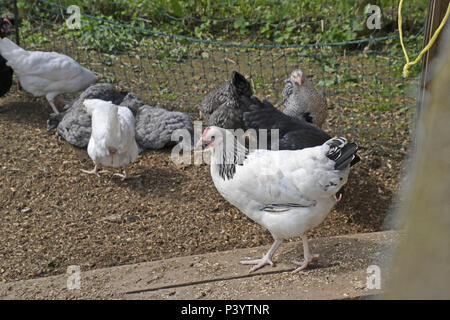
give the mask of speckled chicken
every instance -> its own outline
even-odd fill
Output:
[[[161,149],[165,147],[173,145],[175,142],[172,141],[172,133],[179,129],[184,129],[193,134],[193,126],[192,122],[188,116],[181,112],[177,112],[169,111],[165,109],[157,107],[153,107],[148,105],[142,105],[138,110],[136,120],[136,140],[139,146],[144,150],[148,149],[152,150],[157,149]]]
[[[99,99],[112,102],[114,104],[126,107],[130,109],[135,117],[135,137],[139,147],[140,151],[148,149],[159,149],[172,145],[171,136],[174,131],[180,129],[186,129],[193,134],[193,126],[189,117],[185,113],[168,111],[162,108],[154,107],[147,105],[134,93],[119,92],[110,84],[97,84],[90,87],[76,100],[66,106],[69,109],[63,113],[57,114],[52,114],[49,119],[47,129],[49,130],[56,128],[58,134],[71,144],[81,148],[87,147],[91,133],[91,118],[83,108],[83,103],[85,99]]]
[[[237,72],[233,71],[231,78],[220,87],[212,91],[205,96],[201,104],[200,116],[203,117],[208,126],[217,126],[222,128],[231,129],[243,128],[243,109],[239,99],[243,96],[250,97],[253,95],[253,91],[249,82],[244,76]]]
[[[283,98],[283,112],[288,115],[293,117],[297,117],[320,127],[322,126],[327,116],[327,103],[326,98],[315,89],[312,83],[300,69],[296,69],[291,73],[290,77],[286,79],[285,86],[282,92]]]

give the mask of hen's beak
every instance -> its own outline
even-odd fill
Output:
[[[201,138],[197,143],[194,149],[196,151],[200,151],[209,146],[211,142],[205,141]]]

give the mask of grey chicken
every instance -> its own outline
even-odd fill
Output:
[[[148,105],[143,105],[138,110],[136,118],[136,140],[140,148],[152,150],[164,148],[175,144],[171,139],[172,133],[179,129],[185,129],[189,131],[193,137],[193,131],[194,131],[192,122],[188,116],[181,112],[177,112],[169,111],[165,109],[157,107],[153,107]],[[191,145],[194,141],[190,141]]]
[[[186,129],[193,134],[193,126],[191,120],[186,114],[179,112],[173,112],[160,108],[154,107],[147,105],[135,94],[131,92],[119,92],[110,84],[97,84],[90,87],[77,99],[67,106],[68,110],[63,113],[51,115],[47,123],[47,131],[56,128],[58,134],[71,144],[84,149],[88,145],[91,134],[91,118],[83,108],[83,102],[87,99],[100,99],[106,101],[110,101],[116,105],[127,107],[130,109],[135,117],[135,135],[136,141],[141,151],[148,149],[160,149],[172,144],[171,138],[172,132],[178,129]]]
[[[283,99],[282,103],[283,107],[283,113],[293,117],[297,117],[320,127],[322,126],[327,116],[327,103],[326,98],[315,89],[312,82],[304,74],[301,69],[296,69],[291,74],[289,78],[285,80],[285,86],[282,92]]]
[[[231,78],[220,87],[209,92],[204,98],[201,104],[200,116],[203,117],[208,126],[217,126],[222,128],[231,129],[243,128],[243,114],[244,110],[240,102],[240,98],[244,96],[249,98],[253,95],[253,91],[249,82],[244,76],[237,72],[233,71]]]
[[[82,93],[80,97],[72,101],[68,105],[64,106],[67,110],[58,114],[52,113],[47,123],[47,131],[56,128],[57,134],[64,138],[67,142],[80,148],[84,148],[88,145],[91,134],[91,118],[82,106],[85,99],[99,99],[112,102],[114,104],[119,105],[123,100],[126,94],[116,90],[112,84],[101,83],[89,87]]]

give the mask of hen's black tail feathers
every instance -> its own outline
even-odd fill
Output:
[[[231,78],[231,83],[238,96],[243,96],[250,97],[253,95],[253,91],[250,83],[244,76],[239,73],[233,70]]]
[[[330,148],[326,155],[331,160],[335,161],[335,170],[341,170],[347,167],[348,165],[352,166],[360,161],[360,157],[356,153],[358,149],[358,145],[353,142],[347,143],[347,139],[341,137],[339,138],[334,138],[326,142],[330,147]]]

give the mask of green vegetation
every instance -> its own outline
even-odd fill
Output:
[[[376,37],[395,32],[396,7],[398,1],[386,0],[371,1],[383,9],[382,29],[373,31],[366,28],[367,6],[360,8],[358,4],[365,4],[364,0],[311,0],[307,1],[283,0],[155,0],[95,0],[91,1],[73,0],[62,0],[54,2],[66,7],[73,4],[81,7],[81,12],[109,21],[123,23],[133,27],[187,36],[205,40],[238,41],[246,40],[247,43],[308,44],[331,42],[350,41],[367,37]],[[410,34],[417,33],[423,25],[425,11],[418,9],[425,6],[426,0],[412,0],[405,3],[404,14],[405,31]],[[56,9],[45,1],[37,0],[36,2],[19,0],[19,6],[23,14],[45,18]],[[96,34],[112,27],[106,23],[84,18],[82,31],[91,33],[94,39],[98,38]],[[110,41],[129,43],[129,39],[116,38]],[[112,31],[117,36],[123,33],[121,27]],[[121,46],[113,43],[111,47]],[[85,40],[88,44],[93,40]]]

